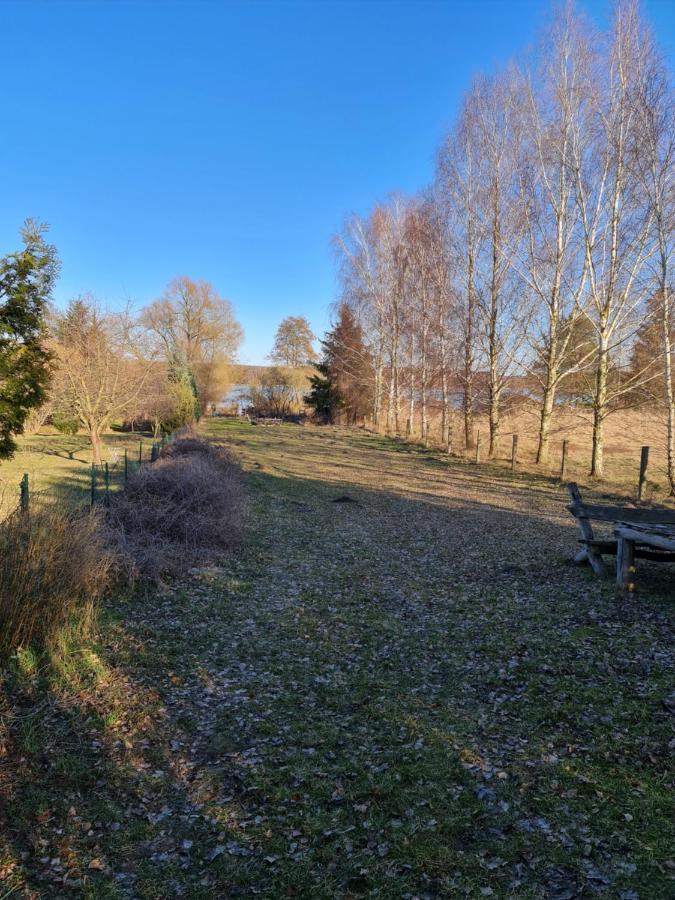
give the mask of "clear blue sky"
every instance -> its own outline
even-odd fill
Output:
[[[233,303],[246,332],[242,361],[263,363],[279,320],[288,314],[307,315],[318,334],[325,329],[336,286],[330,237],[350,211],[364,212],[393,189],[414,192],[430,180],[437,143],[451,122],[473,72],[503,63],[533,40],[549,8],[548,0],[472,0],[257,2],[95,0],[0,0],[2,127],[0,131],[0,254],[16,248],[19,223],[29,214],[49,222],[64,264],[56,298],[61,304],[77,293],[92,292],[110,307],[130,299],[140,306],[157,296],[175,274],[210,280]],[[672,56],[675,21],[675,0],[646,0],[644,8]],[[580,6],[605,23],[610,0],[589,0]]]

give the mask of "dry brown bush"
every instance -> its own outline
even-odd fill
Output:
[[[163,577],[183,574],[192,567],[232,548],[239,540],[241,528],[242,494],[240,470],[228,452],[208,442],[192,437],[186,437],[168,446],[156,463],[143,469],[129,480],[125,490],[112,497],[109,512],[109,526],[116,553],[123,562],[127,576],[132,580],[139,577],[157,580]]]
[[[7,652],[30,645],[43,647],[52,643],[65,628],[71,628],[81,634],[87,633],[92,623],[95,602],[109,584],[113,562],[102,526],[102,511],[88,511],[34,501],[30,513],[16,512],[0,523],[0,651]]]

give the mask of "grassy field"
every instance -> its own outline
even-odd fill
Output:
[[[99,644],[70,655],[55,669],[23,652],[4,673],[0,705],[0,897],[212,898],[216,897],[391,898],[489,897],[667,899],[675,889],[672,773],[674,572],[667,567],[640,567],[641,595],[622,601],[611,585],[568,563],[577,539],[561,487],[548,479],[510,473],[498,465],[481,467],[354,430],[289,426],[265,428],[215,420],[203,426],[211,438],[231,445],[247,471],[247,528],[242,549],[182,583],[112,602],[103,618]]]
[[[548,465],[540,466],[535,465],[539,424],[539,407],[534,403],[520,405],[502,414],[496,461],[505,466],[510,466],[513,434],[518,435],[518,459],[521,470],[557,477],[560,472],[563,440],[568,441],[567,477],[581,484],[594,484],[589,477],[592,442],[592,418],[589,409],[562,406],[556,409],[552,422]],[[645,499],[661,501],[668,493],[666,466],[666,420],[664,412],[643,407],[614,412],[606,418],[604,448],[605,472],[602,480],[596,483],[634,497],[637,487],[641,446],[650,446],[650,457]],[[476,416],[474,432],[481,432],[482,458],[486,458],[489,436],[487,416]],[[457,412],[454,417],[455,451],[463,454],[463,421]],[[440,442],[441,423],[440,414],[431,414],[430,440]],[[421,424],[417,418],[415,425],[417,434],[421,434]]]
[[[19,502],[19,485],[24,473],[28,474],[31,491],[51,495],[89,496],[92,455],[90,442],[84,433],[73,436],[60,434],[47,425],[38,434],[18,437],[18,450],[12,459],[0,462],[0,513],[11,511]],[[149,458],[152,439],[151,434],[134,434],[112,431],[104,435],[104,462],[108,463],[113,487],[123,482],[123,457],[126,448],[130,460],[135,464],[138,459],[140,440],[144,442],[143,451],[145,458]]]

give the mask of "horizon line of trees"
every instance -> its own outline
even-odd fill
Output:
[[[535,48],[492,76],[478,75],[468,90],[455,125],[438,150],[435,180],[417,197],[392,196],[365,216],[352,215],[335,239],[341,289],[336,326],[324,342],[324,355],[314,388],[332,372],[334,385],[346,375],[335,355],[335,329],[350,331],[351,360],[346,365],[356,379],[374,425],[396,434],[419,413],[424,431],[432,392],[441,396],[442,429],[449,428],[455,388],[459,385],[465,445],[473,446],[474,414],[484,409],[489,419],[489,454],[495,454],[502,412],[513,383],[521,378],[540,405],[537,463],[547,462],[552,416],[557,402],[573,401],[591,409],[593,428],[591,475],[603,476],[604,421],[613,411],[630,404],[651,403],[663,410],[667,428],[667,469],[671,490],[675,491],[675,396],[672,377],[675,336],[671,271],[675,201],[673,178],[674,127],[672,76],[635,0],[618,0],[609,32],[601,32],[570,3],[553,13]]]
[[[35,430],[49,420],[58,430],[73,434],[82,429],[90,439],[94,464],[102,462],[102,435],[113,424],[145,423],[157,435],[197,421],[208,403],[218,400],[229,381],[229,370],[244,335],[230,302],[219,295],[210,283],[185,276],[174,277],[161,296],[135,315],[129,308],[115,312],[103,309],[92,296],[77,296],[62,312],[52,305],[52,292],[60,268],[56,248],[46,242],[47,226],[28,219],[21,230],[24,249],[0,258],[0,459],[10,457],[16,448],[15,437],[27,428]]]
[[[181,275],[171,280],[160,297],[135,314],[130,307],[116,311],[105,310],[90,294],[73,298],[64,311],[54,307],[51,297],[61,264],[55,247],[46,242],[47,225],[28,219],[21,230],[24,249],[0,258],[0,459],[11,457],[16,448],[15,436],[26,430],[34,432],[48,422],[64,434],[85,433],[90,440],[94,465],[102,463],[103,435],[114,423],[131,429],[149,427],[156,437],[197,421],[206,410],[218,407],[230,385],[243,332],[230,302],[218,294],[211,283]],[[249,402],[277,415],[301,409],[309,371],[316,361],[315,338],[307,318],[289,315],[279,323],[269,357],[272,364],[250,388]]]

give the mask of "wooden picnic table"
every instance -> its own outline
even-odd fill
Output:
[[[568,508],[576,520],[580,535],[579,541],[582,546],[573,559],[578,564],[589,564],[597,575],[602,576],[607,574],[603,556],[617,556],[616,575],[617,584],[623,591],[631,593],[635,591],[635,560],[639,558],[662,562],[675,562],[675,508],[622,507],[605,504],[588,504],[582,498],[577,483],[571,482],[567,487],[571,502]],[[605,523],[614,527],[612,540],[596,535],[593,529],[593,522]]]
[[[617,559],[616,576],[617,584],[621,590],[627,593],[634,593],[636,588],[635,579],[635,569],[636,546],[653,548],[658,555],[650,558],[661,558],[665,561],[675,561],[675,529],[675,525],[648,524],[633,522],[617,522],[613,533],[617,539]]]

